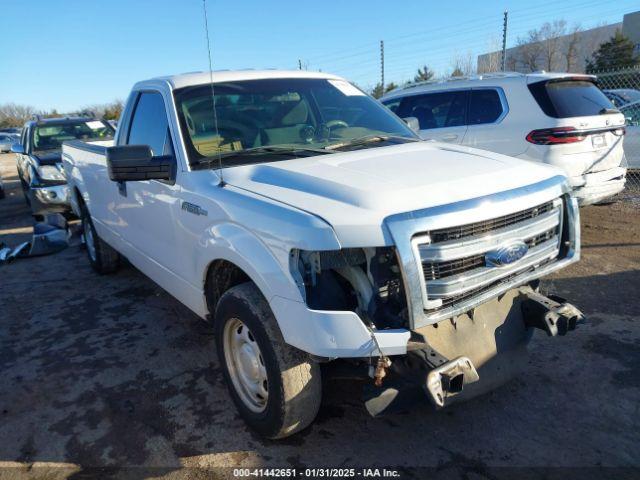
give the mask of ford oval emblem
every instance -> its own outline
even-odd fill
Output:
[[[485,256],[487,266],[499,267],[511,264],[516,262],[525,256],[528,251],[528,245],[522,241],[515,241],[503,246],[496,250],[488,252]]]

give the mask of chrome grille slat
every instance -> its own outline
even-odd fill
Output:
[[[430,233],[431,241],[433,244],[451,240],[459,240],[470,236],[474,236],[509,226],[537,216],[545,213],[553,209],[553,202],[547,202],[543,204],[521,211],[513,213],[489,220],[471,223],[466,225],[435,230]]]
[[[525,220],[517,224],[491,232],[487,232],[480,236],[468,237],[459,241],[450,241],[434,244],[433,242],[422,244],[418,247],[422,261],[434,261],[441,262],[481,254],[509,241],[519,239],[526,239],[545,232],[558,226],[560,222],[560,209],[556,208],[534,218]]]
[[[538,245],[530,250],[526,256],[509,268],[499,268],[483,266],[457,275],[427,282],[427,290],[430,297],[435,298],[442,298],[463,293],[492,283],[497,280],[519,272],[556,256],[558,252],[558,243],[556,237]]]
[[[427,281],[450,277],[473,269],[481,267],[486,265],[486,259],[484,253],[453,260],[441,262],[435,262],[423,261],[423,273]],[[533,248],[541,243],[551,239],[554,236],[558,234],[558,227],[553,228],[530,238],[525,241],[529,248]]]

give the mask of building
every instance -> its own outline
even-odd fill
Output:
[[[640,53],[640,11],[624,15],[622,22],[593,28],[564,35],[544,41],[530,43],[506,49],[506,70],[525,73],[537,70],[556,71],[567,71],[581,73],[585,71],[586,64],[601,43],[608,41],[618,30],[631,39],[635,46],[636,52]],[[478,56],[478,73],[482,73],[501,70],[501,51],[495,51]]]

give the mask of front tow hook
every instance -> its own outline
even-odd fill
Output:
[[[540,329],[546,332],[549,336],[566,335],[567,332],[575,329],[577,324],[584,322],[585,318],[581,311],[561,297],[554,295],[545,296],[528,287],[520,289],[522,295],[526,298],[522,302],[521,306],[524,319],[526,326]]]

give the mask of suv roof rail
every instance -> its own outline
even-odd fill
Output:
[[[481,80],[487,78],[499,78],[522,77],[527,75],[523,73],[510,71],[506,72],[492,72],[451,77],[440,79],[408,83],[396,90],[403,90],[415,87],[417,86],[428,85],[458,81],[471,80]],[[535,73],[544,73],[544,71]]]

